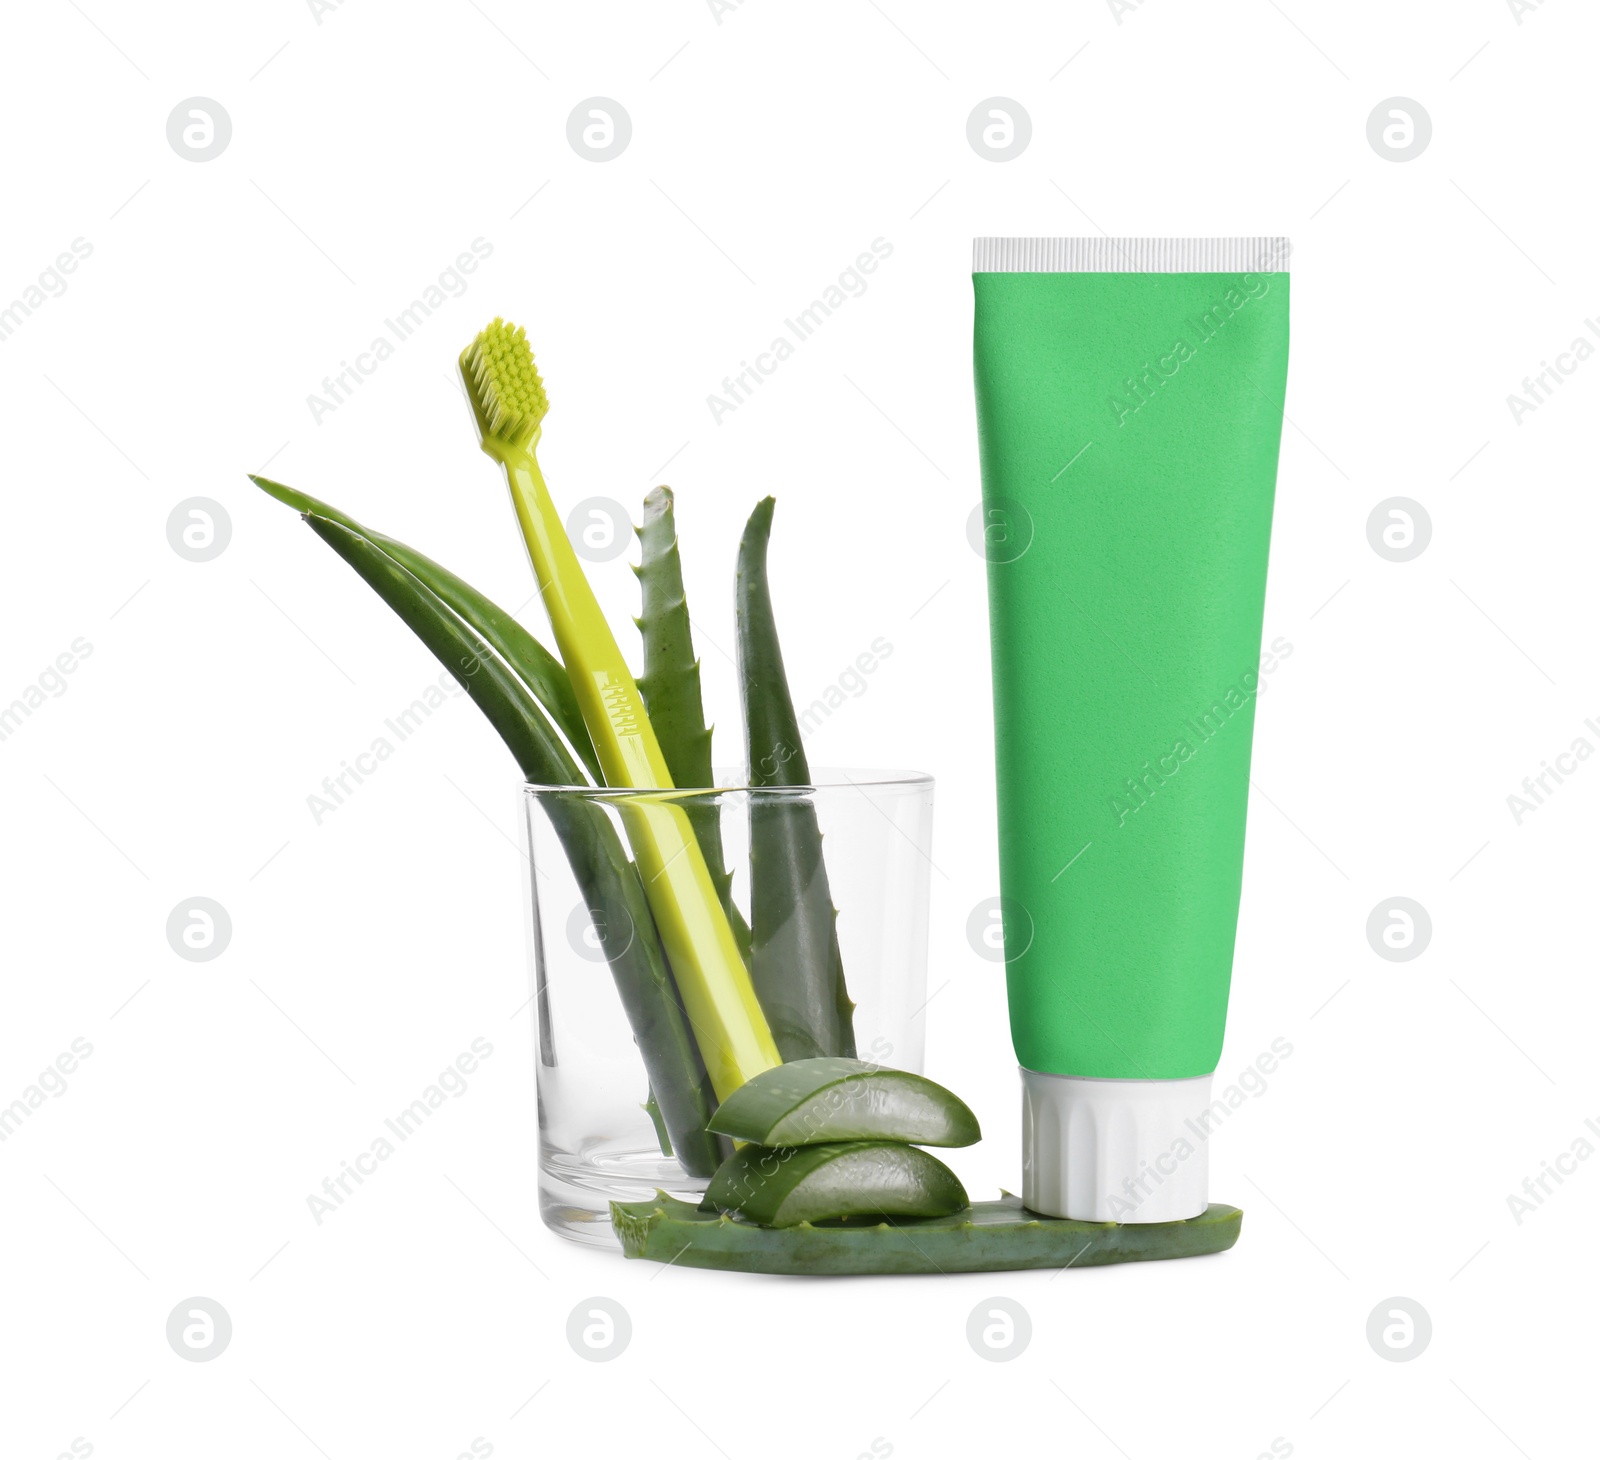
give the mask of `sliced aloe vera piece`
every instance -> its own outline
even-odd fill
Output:
[[[774,1148],[853,1140],[889,1140],[944,1147],[969,1146],[980,1139],[980,1127],[971,1109],[948,1089],[922,1076],[844,1057],[820,1057],[789,1062],[758,1074],[723,1100],[712,1119],[711,1129],[738,1139]]]
[[[943,1218],[891,1219],[869,1226],[760,1227],[660,1194],[653,1201],[611,1204],[612,1225],[626,1257],[715,1270],[793,1275],[928,1274],[1075,1268],[1206,1255],[1231,1249],[1240,1235],[1242,1211],[1216,1203],[1192,1220],[1155,1224],[1096,1223],[1039,1216],[1025,1209],[1016,1197],[978,1203]]]
[[[790,1148],[744,1146],[721,1165],[706,1191],[710,1204],[766,1226],[780,1227],[867,1215],[940,1217],[968,1205],[962,1183],[938,1158],[907,1144],[885,1141],[851,1141]]]

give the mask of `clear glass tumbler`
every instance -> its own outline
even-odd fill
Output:
[[[657,936],[654,927],[637,928],[619,896],[618,875],[632,875],[628,826],[668,805],[683,808],[702,846],[719,834],[734,903],[747,924],[751,916],[751,826],[766,817],[814,819],[823,837],[821,871],[837,912],[837,935],[859,1057],[919,1073],[923,1062],[933,782],[926,774],[901,771],[831,770],[816,772],[809,787],[638,791],[527,785],[523,790],[528,859],[528,949],[535,1010],[541,1216],[550,1228],[574,1240],[610,1246],[609,1202],[647,1199],[657,1188],[698,1201],[706,1184],[664,1151],[650,1103],[649,1081],[619,987],[635,938]],[[762,933],[782,940],[783,929],[768,929]]]

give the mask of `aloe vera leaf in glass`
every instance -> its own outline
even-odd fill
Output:
[[[691,1175],[711,1175],[727,1151],[726,1142],[706,1128],[716,1101],[664,957],[639,878],[604,810],[577,797],[547,800],[546,809],[592,915],[603,927],[632,926],[636,936],[613,954],[614,939],[606,943],[608,962],[678,1160]],[[576,764],[520,678],[413,573],[359,533],[338,522],[308,513],[305,520],[377,593],[458,681],[498,732],[527,778],[545,785],[576,785],[583,779]]]
[[[336,522],[367,539],[416,576],[459,617],[481,634],[538,699],[598,785],[603,783],[599,762],[569,678],[560,660],[535,639],[516,619],[462,579],[427,556],[392,537],[370,529],[337,508],[286,485],[255,474],[250,479],[266,493],[298,511]]]
[[[718,1170],[707,1189],[706,1199],[712,1206],[766,1226],[781,1227],[868,1215],[933,1217],[947,1215],[969,1205],[967,1195],[958,1178],[942,1161],[917,1147],[898,1142],[865,1140],[786,1148],[747,1145],[738,1149]]]
[[[856,1055],[852,1005],[847,991],[836,929],[837,914],[830,890],[815,807],[802,791],[789,798],[750,797],[751,975],[783,1060]],[[775,500],[767,496],[752,512],[739,546],[736,582],[737,644],[746,733],[749,783],[753,787],[805,787],[811,776],[788,685],[769,590],[766,560]]]
[[[643,524],[638,530],[641,543],[641,564],[634,570],[640,582],[642,609],[636,622],[643,642],[644,671],[637,682],[673,781],[676,787],[708,787],[712,785],[712,732],[705,722],[699,661],[694,652],[691,621],[687,609],[671,489],[660,485],[645,496]],[[750,930],[731,895],[732,874],[726,870],[719,807],[715,801],[687,801],[684,806],[742,954],[749,960]]]
[[[667,1130],[653,1089],[647,1091],[647,1096],[641,1107],[651,1120],[659,1148],[663,1156],[672,1157],[674,1153],[669,1132]]]
[[[1103,1223],[1045,1217],[1026,1210],[1016,1196],[976,1203],[946,1217],[923,1219],[888,1218],[876,1224],[761,1227],[660,1194],[649,1201],[611,1204],[611,1222],[627,1257],[711,1270],[821,1276],[960,1273],[1073,1268],[1200,1256],[1227,1250],[1237,1242],[1243,1215],[1238,1208],[1215,1203],[1190,1220],[1150,1224]]]
[[[711,1128],[734,1139],[772,1147],[788,1147],[847,1140],[892,1140],[943,1147],[967,1146],[981,1139],[978,1121],[969,1107],[955,1093],[922,1076],[849,1058],[821,1057],[785,1063],[756,1076],[722,1100],[712,1118]]]

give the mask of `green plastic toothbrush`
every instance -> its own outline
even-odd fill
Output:
[[[632,675],[596,601],[542,477],[534,452],[549,403],[524,331],[497,318],[460,355],[460,370],[477,421],[483,450],[505,468],[513,502],[552,627],[609,786],[671,790],[674,784]],[[620,809],[663,943],[716,1094],[721,1098],[781,1060],[685,809],[665,797],[657,804],[630,803]]]

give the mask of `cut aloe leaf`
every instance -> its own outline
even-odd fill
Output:
[[[913,1146],[887,1141],[851,1141],[790,1148],[744,1146],[721,1165],[706,1191],[707,1201],[720,1210],[730,1211],[765,1226],[782,1227],[869,1215],[933,1217],[947,1215],[968,1205],[966,1193],[957,1177],[937,1158]]]
[[[654,1128],[658,1145],[662,1155],[670,1158],[673,1154],[671,1140],[663,1119],[658,1102],[652,1089],[647,1094],[647,1098],[642,1107],[651,1120]]]
[[[674,498],[669,488],[657,487],[645,496],[643,524],[637,531],[641,544],[641,563],[635,570],[641,589],[641,615],[637,622],[643,643],[644,667],[638,682],[676,787],[708,787],[712,784],[711,731],[705,724],[699,661],[694,651],[691,620],[688,615],[674,515]]]
[[[249,478],[267,494],[300,512],[332,521],[360,535],[397,561],[488,642],[540,702],[584,764],[596,785],[604,784],[597,757],[568,675],[561,663],[512,616],[459,577],[424,554],[387,535],[369,529],[339,509],[284,484],[256,475]],[[571,783],[581,782],[582,776],[574,776]]]
[[[856,1055],[852,1005],[847,991],[836,929],[837,915],[830,890],[816,808],[803,790],[793,796],[750,799],[751,977],[783,1060]],[[749,784],[753,787],[806,787],[810,773],[788,684],[768,586],[767,556],[775,499],[767,497],[752,511],[738,549],[736,581],[737,646],[746,725]]]
[[[646,495],[640,536],[642,561],[635,571],[641,587],[641,615],[636,621],[643,644],[644,670],[637,682],[675,787],[704,788],[712,786],[712,732],[705,722],[699,660],[695,653],[684,588],[672,490],[660,485]],[[719,807],[713,800],[689,800],[684,806],[745,963],[749,963],[750,930],[731,894],[732,875],[726,870]]]
[[[315,513],[305,513],[306,523],[361,576],[450,672],[502,737],[523,771],[533,781],[551,773],[563,778],[546,784],[571,784],[582,775],[523,683],[478,634],[456,615],[415,575],[357,529]]]
[[[640,878],[603,809],[576,799],[547,802],[550,819],[592,914],[602,927],[633,927],[637,934],[613,954],[611,940],[606,944],[611,970],[677,1158],[692,1175],[710,1175],[727,1152],[726,1142],[706,1129],[715,1098],[661,948]],[[565,746],[520,678],[418,578],[385,551],[346,525],[308,512],[306,521],[368,584],[457,679],[502,738],[528,780],[547,785],[577,784],[582,777]]]
[[[736,1139],[774,1147],[802,1146],[834,1141],[887,1140],[946,1147],[969,1146],[980,1139],[980,1127],[971,1109],[948,1089],[922,1076],[843,1057],[820,1057],[786,1063],[756,1076],[721,1101],[710,1128]]]
[[[1242,1211],[1216,1203],[1192,1220],[1155,1224],[1096,1223],[1040,1216],[1025,1209],[1016,1197],[977,1203],[943,1218],[889,1219],[871,1226],[760,1227],[660,1194],[653,1201],[611,1204],[612,1223],[626,1257],[712,1270],[789,1275],[938,1274],[1072,1268],[1200,1256],[1231,1249],[1240,1235]]]

